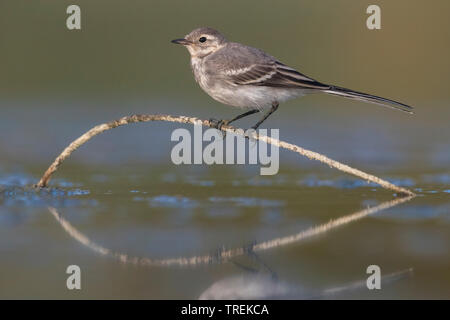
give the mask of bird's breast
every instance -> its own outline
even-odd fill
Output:
[[[204,91],[214,99],[220,102],[225,104],[237,106],[234,102],[235,98],[234,93],[235,86],[225,82],[219,77],[215,77],[213,73],[208,71],[203,60],[196,58],[191,58],[191,65],[194,76],[196,81]]]
[[[208,92],[209,85],[208,84],[208,76],[206,72],[205,73],[204,65],[201,59],[197,58],[191,58],[191,65],[192,69],[196,82],[200,85],[202,89]]]

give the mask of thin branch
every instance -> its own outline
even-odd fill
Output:
[[[227,250],[223,249],[214,254],[199,256],[184,257],[157,259],[142,257],[131,257],[125,253],[116,252],[100,245],[94,242],[78,230],[59,214],[55,208],[49,208],[51,213],[65,231],[74,239],[91,250],[101,255],[113,258],[123,263],[128,264],[156,267],[185,266],[195,266],[216,263],[223,263],[234,257],[241,256],[253,251],[263,251],[292,244],[296,242],[300,242],[315,236],[326,233],[341,226],[351,223],[383,210],[393,207],[411,200],[415,196],[410,196],[396,199],[382,203],[374,207],[365,209],[339,218],[317,226],[299,232],[299,233],[246,246]]]
[[[55,172],[65,159],[69,157],[72,153],[85,143],[97,135],[114,128],[132,123],[155,121],[163,121],[183,123],[197,124],[213,128],[214,124],[209,121],[199,119],[194,117],[163,115],[132,115],[107,123],[96,126],[71,143],[55,160],[43,175],[36,187],[41,188],[47,187],[52,174]],[[415,194],[409,190],[395,185],[387,181],[329,158],[323,155],[280,140],[265,136],[259,135],[255,132],[248,134],[244,133],[242,129],[238,129],[231,126],[223,126],[220,130],[240,135],[244,135],[250,138],[262,141],[268,144],[273,144],[278,147],[293,151],[310,159],[319,161],[339,170],[356,176],[370,182],[375,183],[386,189],[395,191],[402,195],[414,196]]]

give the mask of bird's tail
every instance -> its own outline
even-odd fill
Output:
[[[344,97],[363,101],[372,103],[391,108],[403,111],[408,113],[413,114],[412,107],[402,103],[392,100],[372,95],[336,86],[330,86],[330,89],[321,90],[324,92],[330,94]]]

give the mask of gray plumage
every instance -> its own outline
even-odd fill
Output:
[[[171,41],[186,46],[191,56],[191,65],[196,80],[204,91],[217,101],[228,105],[255,110],[225,122],[229,123],[249,114],[254,113],[268,106],[273,106],[269,112],[255,127],[259,126],[271,113],[275,111],[279,103],[310,93],[321,92],[378,104],[411,113],[412,108],[402,103],[388,99],[336,86],[324,84],[313,79],[282,63],[274,57],[267,54],[262,50],[241,44],[227,41],[225,37],[217,31],[211,28],[199,28],[194,30],[182,39],[178,39]]]

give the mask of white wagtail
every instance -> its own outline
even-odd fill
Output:
[[[252,128],[256,130],[278,107],[279,103],[310,93],[321,92],[369,102],[398,109],[412,114],[412,107],[392,100],[332,85],[328,85],[317,81],[280,62],[275,58],[258,49],[238,43],[230,42],[220,33],[212,28],[203,27],[194,30],[181,39],[172,40],[173,43],[184,45],[189,51],[191,58],[191,64],[195,78],[203,90],[216,100],[227,105],[244,108],[249,108],[250,110],[230,120],[222,120],[215,122],[218,128],[249,115],[259,112],[265,108],[271,107],[265,114]]]

